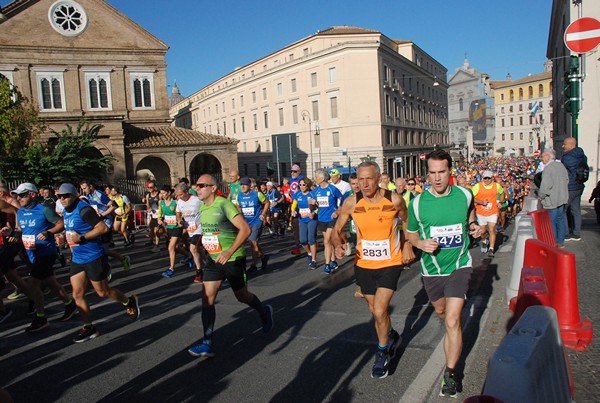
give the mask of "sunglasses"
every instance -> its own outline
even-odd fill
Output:
[[[409,183],[406,185],[411,186],[415,186],[415,183]]]
[[[482,179],[487,180],[493,179],[490,177],[485,177]]]
[[[292,173],[296,173],[299,171],[293,170],[291,170]]]
[[[200,183],[196,183],[196,186],[201,189],[209,186],[216,186],[212,184]]]
[[[307,184],[300,183],[299,186],[307,186]]]
[[[15,195],[17,199],[18,198],[23,198],[29,195],[29,192],[26,192],[18,194]]]
[[[67,199],[72,195],[68,194],[57,194],[57,197],[60,199]]]

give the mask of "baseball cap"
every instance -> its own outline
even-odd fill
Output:
[[[330,176],[340,176],[341,174],[339,170],[335,169],[331,169],[329,172]]]
[[[64,194],[68,194],[75,195],[75,196],[79,193],[77,189],[73,184],[69,183],[63,183],[59,188],[57,194],[61,195]]]
[[[488,170],[486,170],[485,172],[484,170],[482,177],[485,178],[493,178],[493,174],[492,171]]]
[[[293,166],[292,164],[291,171],[295,171],[300,172],[301,170],[300,166],[298,164],[294,164]]]
[[[243,185],[251,185],[251,181],[250,178],[246,177],[244,177],[240,179],[240,184]]]
[[[28,192],[37,192],[38,190],[36,186],[34,184],[26,182],[19,185],[15,190],[11,191],[11,194],[22,194]]]
[[[273,186],[273,182],[270,181],[265,184],[268,186]]]

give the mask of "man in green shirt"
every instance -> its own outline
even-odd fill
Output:
[[[203,202],[199,209],[201,225],[203,229],[202,243],[207,255],[207,263],[204,270],[202,304],[202,320],[204,331],[204,336],[200,343],[187,349],[189,354],[196,357],[214,357],[212,338],[216,316],[215,303],[218,292],[223,280],[227,279],[237,299],[253,308],[259,313],[262,324],[262,330],[266,333],[271,331],[273,327],[273,309],[271,305],[263,305],[257,296],[248,291],[246,273],[246,257],[243,245],[251,232],[250,227],[235,205],[225,197],[217,196],[218,187],[216,179],[212,175],[204,174],[197,180],[196,185],[198,196]]]
[[[449,185],[452,163],[452,157],[444,150],[436,150],[427,155],[428,177],[433,185],[412,200],[409,206],[407,231],[408,240],[413,246],[422,250],[421,265],[424,287],[436,312],[445,323],[446,331],[444,345],[446,363],[440,396],[456,397],[457,393],[462,391],[462,376],[455,371],[462,349],[462,333],[460,323],[461,314],[472,271],[472,259],[468,250],[469,234],[478,238],[485,229],[477,224],[474,208],[474,197],[469,189]]]

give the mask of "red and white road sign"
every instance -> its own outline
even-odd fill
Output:
[[[537,158],[538,157],[540,156],[540,152],[539,150],[535,150],[533,154],[533,156]]]
[[[420,160],[422,160],[422,161],[426,159],[426,155],[423,153],[421,153],[420,156]]]
[[[600,44],[600,22],[594,18],[585,17],[576,20],[569,25],[566,30],[564,36],[565,45],[573,52],[578,53],[584,53],[589,52],[595,48]]]

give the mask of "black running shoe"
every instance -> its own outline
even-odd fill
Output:
[[[42,330],[48,327],[48,322],[45,316],[41,317],[36,315],[29,327],[28,327],[24,330],[27,332],[37,332]]]
[[[388,345],[388,350],[390,355],[390,359],[394,358],[396,354],[396,352],[400,344],[400,336],[396,330],[392,330],[389,336]]]
[[[462,383],[455,371],[446,369],[443,376],[442,380],[442,384],[439,396],[457,397],[457,393],[462,392]]]
[[[267,268],[269,257],[270,256],[265,254],[261,259],[261,268],[262,270],[266,270]]]
[[[129,302],[126,308],[126,313],[134,317],[134,319],[139,319],[140,314],[140,310],[138,297],[135,293],[129,298]]]
[[[77,310],[77,307],[74,300],[71,300],[70,303],[66,304],[65,307],[65,311],[63,315],[59,320],[60,321],[67,321],[72,318],[72,317]]]
[[[76,336],[74,337],[73,341],[77,343],[81,343],[92,339],[99,336],[100,332],[92,325],[88,326],[84,326]]]

